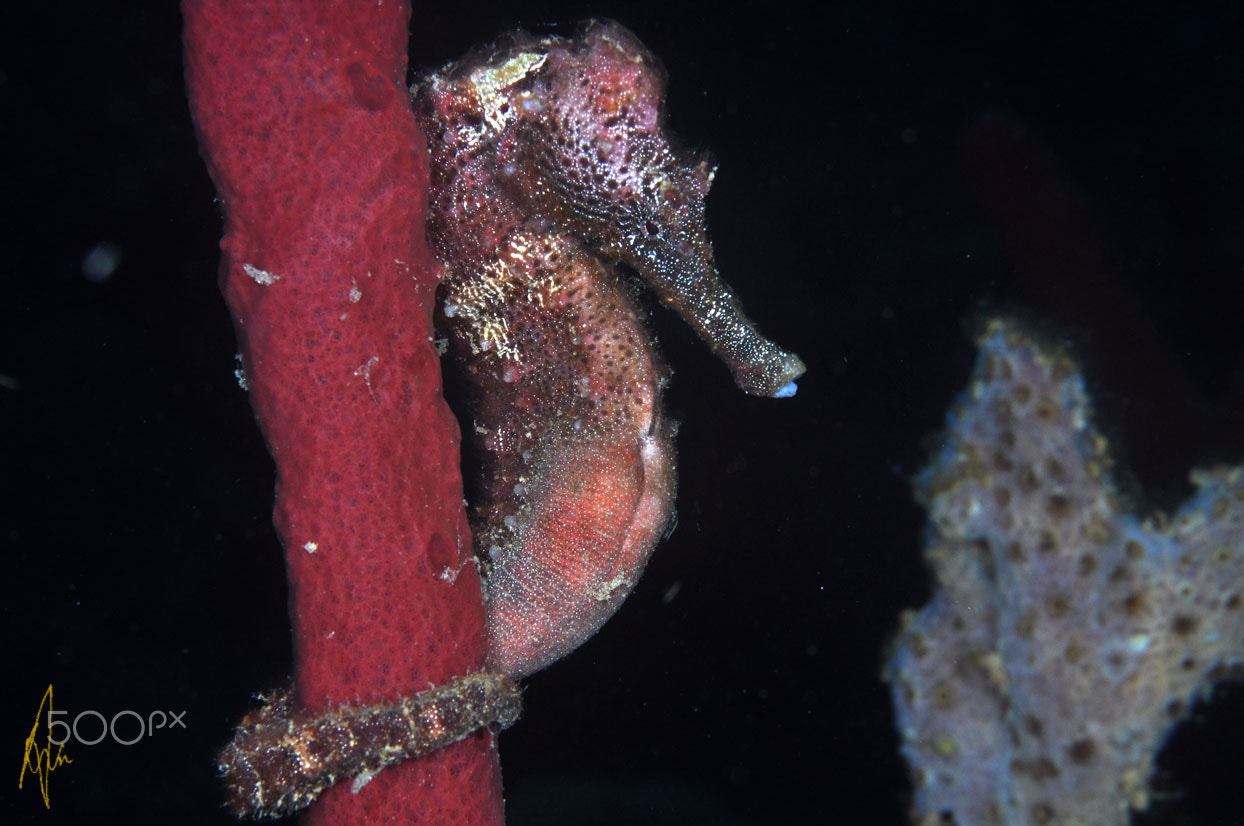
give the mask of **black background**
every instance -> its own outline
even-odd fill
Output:
[[[1127,4],[1127,11],[969,2],[898,5],[844,1],[814,12],[783,0],[725,12],[700,3],[449,3],[417,9],[411,65],[430,69],[516,25],[540,31],[594,14],[620,19],[668,65],[670,126],[690,144],[711,148],[721,165],[709,206],[719,265],[765,331],[806,358],[810,370],[793,401],[749,399],[677,319],[657,311],[652,322],[674,376],[667,407],[681,421],[679,522],[624,609],[582,650],[527,681],[525,719],[500,739],[512,824],[904,822],[908,786],[880,670],[901,610],[921,604],[931,588],[919,557],[923,517],[907,484],[936,443],[945,411],[967,379],[975,324],[988,312],[1018,312],[1073,343],[1088,371],[1101,423],[1128,468],[1120,480],[1143,507],[1176,507],[1192,465],[1244,460],[1244,373],[1239,318],[1244,306],[1244,7],[1233,3]],[[0,33],[1,218],[0,377],[4,646],[0,738],[0,819],[9,822],[226,823],[212,759],[256,691],[283,683],[291,667],[282,558],[270,523],[273,468],[233,372],[234,336],[215,282],[221,216],[197,149],[183,94],[177,7],[104,3],[41,4],[37,19],[7,16]],[[1158,799],[1144,824],[1244,823],[1244,690],[1227,686],[1177,734],[1159,762]],[[49,812],[31,787],[15,789],[22,743],[49,682],[62,710],[186,710],[186,726],[134,745],[69,748],[76,763],[53,774]],[[1038,186],[1011,193],[1031,211],[1027,227],[1074,277],[1051,296],[1048,273],[979,195],[978,181],[1019,179],[988,162],[972,127],[988,114],[1026,137]],[[120,251],[121,265],[102,282],[85,277],[82,257],[103,242]]]

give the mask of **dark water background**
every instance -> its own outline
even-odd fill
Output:
[[[668,65],[670,124],[690,144],[712,148],[721,165],[709,204],[719,266],[764,330],[802,355],[811,368],[794,401],[748,399],[678,320],[658,312],[653,323],[675,376],[667,405],[681,421],[679,525],[622,611],[579,653],[528,680],[526,716],[501,742],[512,824],[905,823],[907,782],[879,669],[901,610],[922,604],[931,588],[919,558],[923,518],[907,482],[936,444],[943,413],[967,380],[975,322],[991,312],[1018,312],[1074,344],[1087,370],[1102,425],[1128,469],[1120,481],[1143,506],[1172,508],[1184,497],[1191,465],[1244,461],[1244,288],[1244,5],[1135,3],[1115,10],[972,2],[924,4],[831,3],[818,12],[781,0],[738,13],[698,3],[475,3],[420,8],[412,60],[429,69],[518,24],[538,30],[591,15],[613,16],[631,28]],[[272,466],[233,373],[234,336],[215,282],[220,216],[194,141],[181,85],[179,18],[175,6],[97,2],[10,11],[0,29],[0,289],[3,676],[0,691],[0,821],[22,823],[225,823],[211,761],[255,691],[283,683],[291,666],[283,566],[271,524]],[[1176,737],[1159,762],[1158,800],[1143,824],[1244,823],[1244,689],[1226,687]],[[77,763],[52,776],[52,811],[16,783],[22,742],[49,681],[61,709],[186,709],[187,728],[139,744],[71,749]],[[103,243],[121,259],[109,277],[88,276],[83,257]]]

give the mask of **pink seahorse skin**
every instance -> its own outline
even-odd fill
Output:
[[[186,84],[205,159],[223,202],[225,220],[220,279],[238,334],[251,401],[277,467],[276,525],[286,550],[295,641],[296,690],[302,707],[322,711],[344,702],[390,701],[481,668],[485,652],[484,613],[462,502],[458,428],[442,397],[438,359],[431,340],[435,269],[422,237],[428,176],[423,140],[410,112],[404,87],[409,8],[405,3],[273,2],[269,0],[185,0]],[[500,771],[491,735],[483,733],[429,757],[386,769],[355,795],[347,782],[328,791],[308,810],[306,823],[502,823]]]

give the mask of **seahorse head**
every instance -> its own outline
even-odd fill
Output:
[[[730,367],[740,388],[757,395],[782,396],[794,393],[794,381],[805,369],[799,358],[761,336],[745,316],[733,291],[719,278],[706,222],[706,201],[716,169],[708,157],[677,149],[664,126],[665,75],[663,67],[627,29],[610,21],[590,21],[578,38],[545,40],[542,63],[525,83],[514,86],[518,101],[512,136],[501,140],[501,154],[524,159],[510,163],[510,168],[531,170],[533,179],[526,192],[540,213],[602,255],[630,266],[699,333]]]

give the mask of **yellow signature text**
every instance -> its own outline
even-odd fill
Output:
[[[63,752],[67,739],[58,745],[53,758],[50,725],[47,731],[46,746],[40,748],[37,742],[38,731],[42,721],[49,720],[52,709],[53,687],[49,684],[36,713],[34,724],[25,742],[25,753],[19,781],[20,790],[28,773],[37,778],[40,791],[45,807],[50,809],[49,782],[51,773],[62,766],[74,762]]]

